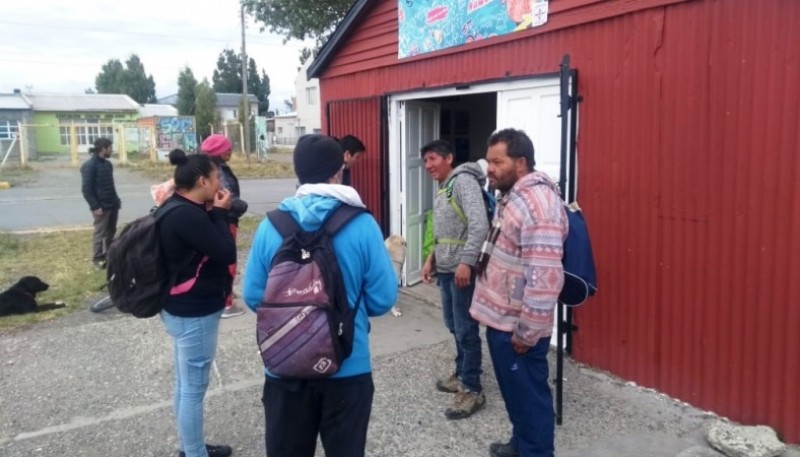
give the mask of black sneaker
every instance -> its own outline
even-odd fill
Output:
[[[513,448],[510,443],[505,443],[495,442],[490,445],[490,457],[518,457],[519,455],[518,451]]]
[[[212,445],[206,444],[206,449],[209,457],[227,457],[232,455],[232,449],[230,446],[222,445]],[[182,451],[179,452],[179,457],[186,457],[185,453]]]

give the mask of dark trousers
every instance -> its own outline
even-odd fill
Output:
[[[105,261],[107,252],[116,232],[119,209],[103,209],[103,213],[100,217],[94,216],[93,251],[93,261]]]
[[[487,327],[486,338],[498,383],[513,428],[511,440],[511,446],[517,450],[520,457],[554,457],[554,425],[555,419],[552,393],[548,383],[549,369],[547,360],[550,338],[543,338],[525,354],[520,356],[515,353],[511,344],[511,334]]]
[[[453,334],[456,346],[455,373],[465,388],[473,392],[482,392],[482,387],[480,382],[482,354],[479,326],[477,321],[471,317],[469,311],[473,297],[475,280],[474,276],[469,286],[465,288],[461,288],[456,285],[453,273],[438,273],[444,322],[447,329]]]
[[[327,457],[364,457],[367,433],[374,391],[371,373],[347,378],[297,381],[268,378],[265,383],[262,401],[264,405],[266,427],[265,440],[267,457],[314,457],[318,434]]]

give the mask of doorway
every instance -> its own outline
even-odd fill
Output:
[[[403,285],[413,285],[420,281],[423,263],[422,252],[425,213],[432,208],[437,187],[424,168],[419,148],[430,141],[445,138],[453,147],[457,162],[475,161],[485,156],[487,141],[492,133],[503,128],[515,128],[523,130],[532,138],[535,147],[536,168],[558,181],[561,167],[560,144],[560,89],[558,77],[550,77],[518,81],[434,90],[395,95],[389,98],[390,232],[401,234],[408,241],[408,251],[403,280]]]

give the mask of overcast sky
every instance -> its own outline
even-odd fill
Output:
[[[157,98],[177,93],[177,76],[183,65],[189,65],[200,82],[204,76],[211,80],[218,56],[225,47],[240,51],[241,37],[238,0],[139,0],[127,2],[112,2],[96,0],[0,0],[0,94],[32,86],[32,92],[62,92],[83,93],[86,88],[94,88],[94,81],[102,65],[110,59],[117,58],[124,62],[131,53],[138,53],[148,73],[155,78]],[[271,81],[270,109],[283,106],[282,102],[292,96],[303,43],[295,41],[282,45],[282,37],[259,31],[259,25],[249,21],[247,32],[247,52],[256,62],[260,70],[265,69]]]

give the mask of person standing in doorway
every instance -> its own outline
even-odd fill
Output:
[[[209,156],[218,170],[221,187],[229,191],[232,196],[232,204],[228,216],[230,230],[235,242],[237,236],[239,219],[246,213],[248,206],[246,202],[240,198],[240,192],[239,181],[228,164],[232,156],[232,142],[222,134],[212,134],[203,141],[200,148],[203,153]],[[226,305],[221,317],[228,318],[244,314],[244,310],[235,304],[233,291],[226,298]],[[235,282],[238,266],[234,263],[229,266],[230,274]]]
[[[338,141],[344,152],[344,167],[342,179],[342,184],[344,185],[351,186],[351,169],[355,166],[366,151],[365,145],[363,143],[360,139],[352,135],[346,135]]]
[[[490,227],[482,192],[485,176],[477,163],[466,163],[454,168],[454,154],[449,144],[441,139],[425,145],[421,150],[426,169],[439,186],[433,209],[434,249],[423,266],[422,279],[427,283],[431,283],[433,270],[437,272],[440,289],[445,327],[454,335],[456,346],[455,368],[450,375],[437,381],[436,386],[439,391],[456,394],[452,407],[445,410],[445,416],[450,419],[460,419],[468,417],[483,407],[486,402],[480,381],[481,371],[481,343],[478,323],[468,314],[474,291],[474,267],[478,259],[480,249]]]
[[[121,201],[116,191],[113,174],[113,166],[109,160],[112,153],[112,141],[104,137],[95,139],[93,147],[89,149],[91,158],[84,162],[80,169],[82,180],[82,193],[89,206],[94,222],[92,261],[96,269],[105,269],[107,251],[116,232]]]
[[[503,194],[494,221],[480,258],[475,294],[470,310],[472,317],[487,326],[486,337],[499,387],[512,425],[512,436],[508,443],[497,442],[490,445],[490,455],[494,457],[552,457],[554,453],[554,417],[552,393],[549,386],[547,357],[554,320],[554,311],[563,283],[563,243],[567,235],[568,221],[557,185],[544,173],[535,171],[534,149],[530,138],[521,130],[507,129],[496,133],[489,138],[487,155],[489,184]]]

